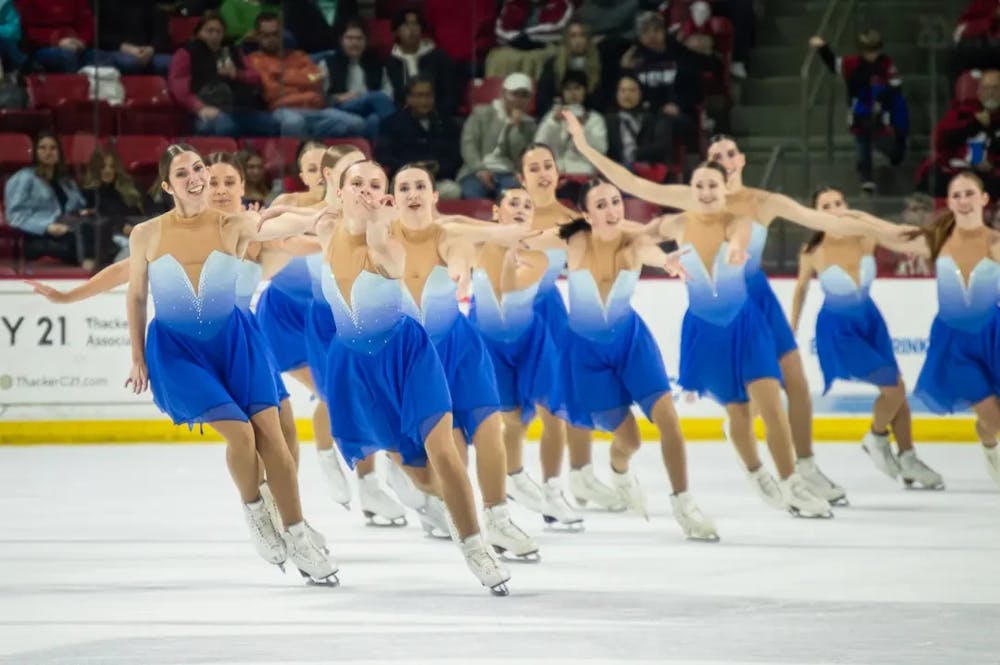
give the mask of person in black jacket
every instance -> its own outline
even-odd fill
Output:
[[[419,74],[430,78],[434,82],[435,109],[446,115],[455,115],[459,104],[461,88],[457,79],[457,67],[453,60],[429,38],[424,37],[427,27],[423,13],[411,7],[398,13],[393,19],[392,26],[397,40],[385,65],[395,94],[395,104],[401,108],[406,102],[408,81]]]
[[[632,169],[635,162],[670,164],[674,162],[674,148],[669,125],[665,116],[661,113],[654,113],[643,103],[641,87],[637,79],[629,74],[624,74],[618,81],[616,99],[617,111],[605,115],[608,137],[608,157]]]
[[[556,53],[547,60],[543,66],[537,82],[535,115],[543,117],[552,107],[559,92],[559,87],[568,71],[580,71],[587,77],[587,106],[600,110],[604,110],[604,101],[598,94],[601,87],[602,69],[601,58],[597,46],[591,38],[589,25],[575,18],[567,24],[562,41]]]
[[[376,146],[376,158],[392,173],[407,163],[422,163],[435,177],[440,198],[459,198],[462,192],[454,180],[461,164],[460,145],[460,128],[451,116],[443,115],[435,110],[434,83],[429,77],[418,75],[408,80],[406,91],[406,106],[388,119],[384,124],[382,133]]]
[[[166,76],[171,60],[169,36],[166,31],[167,19],[152,0],[132,0],[127,2],[102,5],[97,15],[97,51],[93,57],[93,64],[115,67],[123,74],[153,73]]]
[[[292,35],[295,41],[295,47],[312,55],[317,62],[333,55],[340,35],[348,19],[356,19],[359,14],[357,0],[338,0],[334,3],[320,3],[315,0],[282,0],[281,5],[284,29]]]
[[[146,208],[152,206],[145,202],[133,179],[125,170],[117,154],[112,150],[100,147],[92,154],[82,181],[83,195],[96,223],[104,227],[105,237],[114,246],[101,249],[106,259],[118,254],[118,258],[123,258],[122,254],[127,256],[128,238],[133,227],[147,218]]]
[[[367,125],[366,136],[370,139],[376,138],[382,121],[395,113],[396,109],[393,99],[393,88],[387,73],[384,61],[373,49],[368,48],[367,31],[361,20],[351,19],[346,22],[340,42],[340,50],[325,60],[328,75],[327,86],[327,98],[331,107],[364,117]]]

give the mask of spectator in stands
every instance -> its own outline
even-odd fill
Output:
[[[608,135],[608,156],[634,171],[636,163],[659,165],[656,181],[662,181],[667,171],[666,164],[674,161],[674,147],[670,130],[666,117],[661,113],[652,112],[643,101],[641,87],[637,79],[631,74],[625,74],[619,79],[616,94],[616,111],[605,115]]]
[[[120,258],[127,256],[128,238],[133,227],[145,219],[144,203],[141,195],[133,179],[125,170],[117,154],[112,150],[104,148],[97,148],[92,155],[82,181],[83,191],[87,209],[92,210],[97,222],[107,227],[107,234],[112,237]]]
[[[696,0],[687,7],[687,13],[684,19],[678,27],[678,36],[681,42],[689,49],[695,52],[710,56],[715,53],[715,37],[711,24],[712,11],[711,6],[706,0]]]
[[[584,73],[570,70],[565,74],[560,90],[561,103],[551,108],[539,124],[534,140],[549,146],[556,159],[559,172],[569,175],[594,175],[596,171],[591,163],[579,153],[566,129],[562,113],[563,109],[569,110],[582,123],[587,143],[602,154],[607,152],[608,143],[607,128],[603,115],[586,106],[587,85],[588,81]]]
[[[419,74],[427,77],[434,82],[434,100],[436,109],[447,115],[455,115],[459,105],[461,92],[457,82],[455,63],[443,50],[437,47],[434,41],[424,36],[427,31],[427,25],[421,12],[411,8],[402,11],[393,18],[392,26],[397,40],[385,65],[395,96],[395,105],[401,108],[407,103],[408,81]]]
[[[425,0],[424,14],[428,24],[433,27],[433,35],[437,43],[457,64],[463,74],[481,75],[481,64],[486,54],[495,44],[495,21],[497,14],[497,3],[493,0],[463,0],[463,11],[455,11],[454,0]]]
[[[694,152],[698,151],[698,107],[703,98],[699,60],[693,53],[667,34],[665,22],[662,16],[655,12],[646,12],[638,16],[636,23],[637,41],[621,56],[620,65],[622,70],[632,72],[641,85],[643,97],[653,109],[658,109],[666,118],[672,135]]]
[[[954,35],[955,47],[952,54],[949,70],[951,86],[963,72],[968,69],[995,67],[1000,60],[1000,4],[997,0],[972,0],[960,16]]]
[[[325,73],[301,50],[282,51],[282,30],[279,15],[268,12],[258,14],[255,28],[260,50],[248,55],[247,62],[260,76],[265,100],[280,124],[282,134],[293,136],[326,137],[356,136],[364,131],[365,123],[361,117],[338,109],[326,108],[324,99]]]
[[[525,50],[539,48],[559,41],[563,30],[571,19],[574,9],[572,0],[503,0],[496,23],[496,33],[499,44]]]
[[[516,159],[533,138],[537,128],[536,122],[527,112],[531,99],[532,81],[523,73],[513,73],[504,79],[502,95],[491,103],[476,106],[466,121],[462,131],[461,151],[464,164],[459,172],[459,180],[463,198],[492,198],[518,184],[514,174]]]
[[[226,26],[226,37],[233,42],[238,42],[249,35],[253,35],[258,16],[265,12],[275,14],[281,11],[277,4],[266,3],[259,0],[223,0],[219,8],[219,13]]]
[[[729,19],[733,27],[733,48],[730,72],[734,78],[745,79],[747,75],[747,68],[755,37],[755,26],[756,20],[754,8],[754,0],[728,0],[724,3],[713,2],[711,6],[713,13],[723,16]]]
[[[979,83],[977,100],[968,103],[952,105],[938,123],[933,134],[936,162],[932,167],[935,173],[933,185],[928,178],[923,187],[935,196],[946,196],[948,182],[957,172],[973,169],[983,181],[986,191],[994,201],[1000,196],[1000,70],[994,69],[983,73]]]
[[[0,0],[0,64],[5,72],[13,70],[18,70],[27,62],[27,56],[20,50],[21,32],[21,24],[18,12],[13,0]]]
[[[364,131],[356,131],[356,135],[363,134],[371,140],[377,138],[381,122],[397,111],[393,101],[393,87],[386,70],[385,63],[375,50],[369,48],[366,29],[361,21],[353,19],[346,22],[339,52],[325,61],[329,79],[326,90],[329,103],[339,111],[363,118],[365,123]]]
[[[34,62],[46,70],[54,72],[76,72],[83,66],[85,51],[93,47],[94,31],[94,18],[87,0],[15,0],[15,5],[19,13],[23,32],[23,44]]]
[[[810,39],[810,45],[815,48],[830,71],[841,74],[847,87],[850,112],[850,128],[855,137],[857,150],[857,170],[864,191],[874,194],[876,187],[873,178],[872,152],[874,147],[884,154],[894,166],[900,164],[904,157],[909,127],[908,112],[901,90],[901,80],[892,59],[882,52],[882,37],[875,29],[867,29],[858,36],[859,54],[838,58],[822,37],[816,35]]]
[[[244,168],[245,176],[244,198],[250,203],[257,203],[263,205],[269,204],[280,192],[280,188],[269,179],[263,157],[251,147],[247,147],[240,152],[239,156]]]
[[[291,34],[295,42],[295,47],[310,54],[316,62],[321,62],[335,52],[335,46],[347,20],[357,18],[359,13],[357,0],[285,0],[282,4],[282,16],[285,30]]]
[[[407,163],[419,163],[434,175],[440,197],[447,199],[461,197],[461,190],[455,181],[461,162],[461,156],[459,148],[460,130],[456,121],[450,116],[438,112],[435,107],[435,84],[429,77],[418,74],[407,81],[405,106],[386,121],[376,147],[376,158],[392,173]]]
[[[80,265],[89,270],[95,268],[94,252],[94,228],[82,222],[81,213],[85,210],[86,202],[78,187],[65,168],[60,146],[54,135],[44,132],[36,137],[34,148],[34,165],[19,170],[6,183],[4,196],[6,220],[10,225],[23,231],[26,235],[24,246],[25,257],[30,261],[46,255],[71,265]]]
[[[97,34],[99,51],[96,55],[96,64],[114,67],[124,74],[153,73],[166,76],[170,64],[169,39],[166,29],[166,18],[152,2],[139,2],[118,3],[112,8],[104,5],[98,15],[99,24]]]
[[[195,131],[200,134],[265,136],[278,134],[279,125],[274,116],[264,108],[260,90],[261,78],[254,69],[245,67],[240,49],[223,44],[225,24],[217,14],[206,12],[196,26],[192,40],[173,55],[168,75],[168,86],[174,99],[196,116]]]
[[[575,71],[583,73],[587,81],[587,101],[589,105],[602,108],[601,100],[596,99],[601,80],[601,62],[597,47],[591,40],[589,27],[580,20],[574,19],[566,26],[563,39],[556,53],[545,62],[537,82],[536,101],[536,112],[540,115],[547,113],[556,101],[559,86],[568,72]]]
[[[640,12],[640,0],[582,0],[575,15],[575,19],[586,24],[595,39],[632,39],[634,35],[635,16]]]

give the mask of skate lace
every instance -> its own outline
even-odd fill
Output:
[[[467,557],[476,569],[485,573],[495,573],[498,569],[496,562],[484,547],[477,547],[467,552]]]
[[[291,543],[291,548],[296,556],[309,562],[315,564],[320,564],[326,562],[326,557],[318,547],[312,541],[306,532],[302,534],[289,534]]]
[[[265,506],[262,505],[260,509],[254,508],[249,508],[250,522],[256,536],[270,547],[274,547],[278,545],[281,539],[273,525]]]
[[[528,539],[527,534],[520,527],[515,524],[507,514],[503,514],[499,517],[494,515],[494,526],[500,533],[507,537],[518,540]]]

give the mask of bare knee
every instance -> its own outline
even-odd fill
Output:
[[[624,420],[614,432],[614,442],[616,446],[632,451],[638,450],[641,445],[641,438],[637,422],[633,414],[629,413]]]
[[[434,478],[429,466],[417,467],[405,465],[401,465],[401,467],[413,483],[418,489],[426,494],[436,495],[437,491],[435,487]]]
[[[751,393],[754,404],[759,415],[766,422],[772,422],[785,417],[785,411],[780,396],[780,390],[778,382],[773,379],[761,379],[751,383],[747,390]]]
[[[478,446],[482,442],[500,442],[503,429],[503,419],[500,412],[494,412],[480,423],[473,436],[473,443]]]

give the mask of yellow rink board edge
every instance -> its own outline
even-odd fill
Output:
[[[122,444],[156,442],[183,443],[202,443],[220,441],[221,437],[206,426],[203,433],[199,427],[175,426],[164,419],[150,420],[9,421],[0,421],[0,445],[63,444]],[[916,441],[970,443],[978,441],[974,429],[974,420],[968,417],[950,418],[931,417],[921,418],[913,418],[913,434]],[[816,441],[858,441],[870,427],[870,419],[862,417],[819,417],[814,420],[813,430]],[[717,441],[722,439],[721,418],[681,418],[683,436],[690,441]],[[659,434],[653,424],[640,418],[639,427],[643,440],[656,441]],[[314,436],[310,419],[299,419],[296,424],[302,441],[311,441]],[[541,431],[540,421],[535,421],[529,426],[528,437],[537,440]],[[759,439],[765,434],[759,419],[755,428]],[[599,440],[610,440],[610,434],[599,433],[594,437]]]

